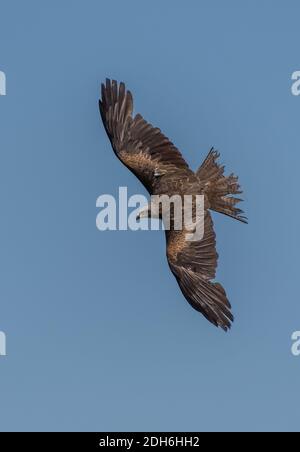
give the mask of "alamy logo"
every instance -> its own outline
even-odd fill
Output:
[[[291,338],[293,342],[291,350],[292,354],[297,357],[300,356],[300,331],[295,331],[292,335],[292,337]]]
[[[118,200],[112,195],[106,194],[99,196],[96,202],[96,207],[101,209],[96,218],[96,226],[101,231],[112,230],[110,231],[121,230],[159,230],[159,224],[154,220],[161,219],[165,230],[183,230],[187,233],[185,237],[187,241],[198,241],[202,239],[204,235],[204,195],[187,195],[181,196],[176,194],[171,196],[165,195],[152,195],[149,204],[145,195],[133,195],[128,198],[127,191],[127,187],[119,187]],[[151,220],[147,222],[140,222],[142,218]],[[130,213],[127,209],[133,209]]]
[[[300,71],[295,71],[292,75],[291,79],[294,80],[294,83],[292,84],[291,91],[294,96],[299,96],[300,94]]]
[[[6,94],[6,76],[4,72],[2,71],[0,71],[0,94],[1,96],[5,96]]]
[[[6,336],[4,332],[0,331],[0,356],[6,356]]]

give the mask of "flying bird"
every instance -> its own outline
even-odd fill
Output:
[[[210,210],[224,214],[247,224],[247,219],[236,205],[241,199],[235,196],[242,193],[238,181],[238,177],[233,174],[224,176],[224,167],[218,163],[219,153],[212,148],[200,167],[196,172],[191,170],[179,151],[175,146],[159,129],[154,127],[139,114],[133,115],[133,100],[131,92],[121,83],[107,79],[101,88],[101,98],[99,102],[100,114],[107,134],[115,154],[127,168],[133,172],[146,188],[151,195],[200,195],[204,196],[204,232],[201,240],[193,241],[187,239],[187,231],[185,227],[180,230],[175,230],[172,220],[168,231],[166,229],[167,258],[169,266],[176,279],[183,294],[192,307],[201,313],[214,325],[226,331],[230,328],[234,318],[231,312],[231,306],[222,285],[214,281],[217,266],[216,237]],[[140,212],[140,217],[149,217],[151,213],[150,205]]]

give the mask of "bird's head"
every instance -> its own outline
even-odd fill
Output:
[[[149,205],[147,205],[140,209],[136,217],[136,220],[139,220],[143,218],[149,218],[151,215],[151,211],[149,207]]]
[[[141,208],[137,215],[136,219],[139,220],[143,218],[160,218],[159,204],[158,206],[155,202],[151,202],[151,203]]]

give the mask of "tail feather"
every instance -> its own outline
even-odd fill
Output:
[[[211,209],[224,214],[247,224],[247,218],[243,215],[243,211],[235,206],[238,203],[242,201],[242,198],[231,196],[229,195],[237,195],[243,193],[238,182],[238,177],[231,173],[227,178],[224,174],[225,167],[216,162],[220,155],[217,151],[212,148],[204,161],[196,173],[205,192],[207,194]]]

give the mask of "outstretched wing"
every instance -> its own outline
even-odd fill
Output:
[[[131,92],[126,90],[124,83],[119,84],[115,81],[111,81],[107,78],[106,85],[102,84],[102,99],[98,102],[103,123],[114,151],[117,156],[140,180],[143,183],[150,193],[152,193],[155,178],[168,172],[174,172],[180,169],[188,169],[188,166],[178,149],[162,133],[159,129],[146,122],[140,114],[133,117],[133,102]]]
[[[228,300],[224,289],[219,283],[215,283],[211,281],[215,276],[218,256],[216,250],[216,244],[215,233],[213,229],[213,223],[209,211],[206,210],[204,220],[204,234],[202,240],[196,241],[188,241],[186,238],[187,231],[183,230],[174,230],[166,231],[167,243],[167,256],[170,267],[185,297],[192,307],[203,314],[210,322],[226,331],[231,327],[231,323],[234,319],[230,310],[231,306]]]

